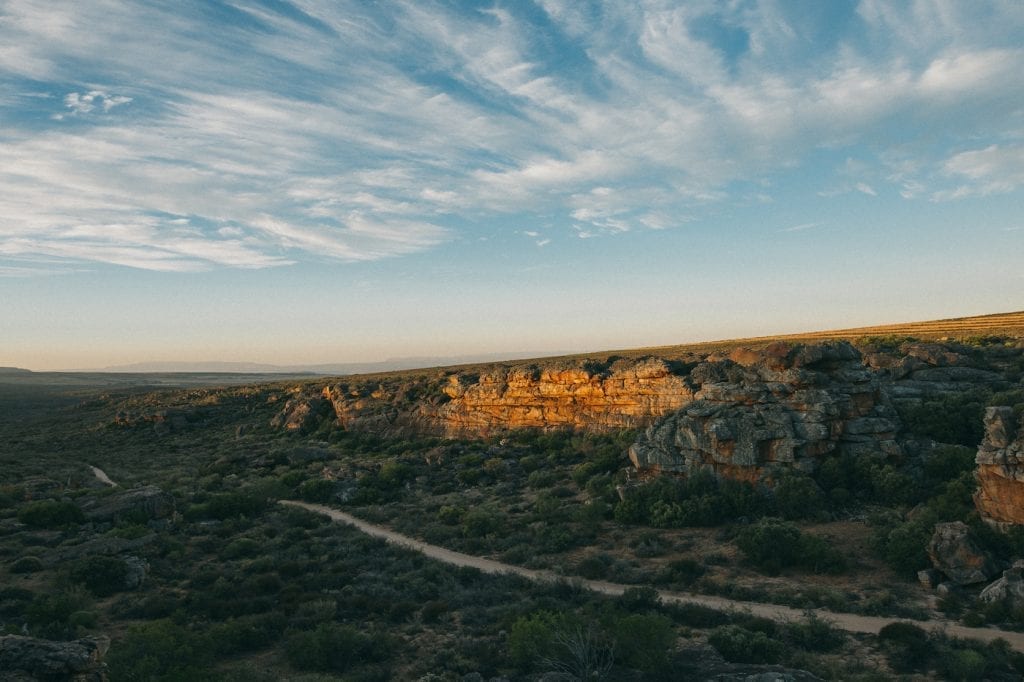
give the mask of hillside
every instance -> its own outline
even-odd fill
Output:
[[[1024,607],[1013,595],[1024,554],[1024,532],[1015,528],[1017,457],[1024,444],[1024,333],[1015,314],[986,318],[833,332],[331,378],[254,379],[258,384],[217,386],[137,375],[19,378],[0,387],[0,467],[0,667],[46,650],[52,665],[87,665],[84,679],[111,679],[322,679],[533,680],[579,662],[565,644],[577,632],[607,664],[607,679],[737,679],[772,671],[799,679],[1020,679],[1024,656],[1003,644],[957,640],[931,630],[942,619],[1022,630]],[[543,584],[440,564],[275,503],[295,499],[332,507],[432,546],[567,580]],[[819,609],[822,616],[786,622],[708,608],[734,600]],[[828,613],[929,622],[887,626],[878,634],[849,633],[829,624]],[[583,590],[574,577],[614,586],[613,598]],[[660,600],[649,588],[701,599]],[[995,527],[983,522],[980,510],[1006,523]]]

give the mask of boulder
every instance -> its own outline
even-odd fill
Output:
[[[1024,607],[1024,561],[1016,561],[1011,568],[1004,571],[1001,577],[984,588],[978,597],[983,601],[993,603],[1006,603],[1013,609],[1019,609]]]
[[[650,426],[629,449],[630,460],[640,472],[686,474],[708,468],[720,475],[741,480],[770,482],[782,470],[793,468],[812,472],[821,456],[836,453],[883,458],[903,454],[895,439],[900,427],[898,417],[881,388],[879,377],[863,367],[858,351],[847,342],[808,345],[773,344],[759,351],[734,350],[727,359],[707,361],[696,366],[688,376],[696,399]]]
[[[978,484],[974,497],[975,504],[982,517],[995,523],[1013,525],[1024,524],[1024,413],[1019,417],[1015,417],[1013,408],[1006,406],[988,407],[984,415],[985,435],[976,455],[976,477]]]
[[[970,529],[964,522],[937,523],[927,551],[934,567],[940,571],[956,585],[967,585],[989,581],[999,573],[999,567],[995,560],[986,552],[982,550]]]
[[[124,520],[139,522],[172,517],[175,509],[174,497],[155,486],[151,485],[125,491],[108,497],[89,500],[81,506],[88,520],[102,522],[118,522]]]
[[[289,431],[305,431],[315,426],[324,401],[319,397],[298,395],[286,401],[283,409],[269,422],[273,428],[282,428]]]
[[[66,680],[72,682],[104,682],[107,678],[106,666],[102,661],[110,645],[109,639],[104,637],[92,637],[62,642],[15,635],[0,636],[0,669],[3,673],[2,680]]]

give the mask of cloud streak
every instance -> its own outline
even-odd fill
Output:
[[[552,216],[565,234],[582,237],[680,226],[739,196],[737,186],[801,164],[822,149],[865,148],[865,165],[852,180],[841,165],[814,192],[884,194],[944,201],[1015,191],[1023,185],[1024,52],[1015,40],[1024,28],[1024,9],[1013,3],[993,5],[982,22],[962,3],[862,3],[828,30],[768,0],[730,9],[707,1],[667,9],[660,3],[578,5],[546,0],[535,14],[514,5],[483,11],[456,11],[448,4],[278,3],[211,4],[204,14],[186,6],[108,1],[49,5],[11,0],[0,23],[0,84],[16,95],[0,100],[0,256],[98,262],[158,270],[277,267],[310,260],[367,261],[429,250],[504,215]],[[717,26],[735,39],[728,43],[708,37],[707,26]]]

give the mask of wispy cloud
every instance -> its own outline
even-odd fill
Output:
[[[581,238],[677,226],[737,196],[735,185],[798,166],[820,150],[866,149],[856,174],[839,167],[822,194],[852,192],[945,200],[1013,191],[1022,186],[1021,163],[1024,78],[1024,11],[1018,3],[992,4],[981,19],[968,3],[887,3],[863,0],[854,11],[832,6],[828,27],[784,4],[696,2],[673,8],[658,2],[588,4],[543,0],[539,17],[514,4],[474,12],[435,2],[396,5],[294,2],[216,5],[206,9],[114,0],[46,6],[27,0],[9,0],[0,27],[0,81],[9,92],[40,91],[46,98],[0,98],[5,124],[0,152],[0,255],[85,260],[164,270],[279,266],[310,259],[368,260],[428,250],[500,214],[545,215]],[[899,133],[879,134],[897,120]]]
[[[789,233],[796,232],[800,232],[813,229],[821,226],[822,222],[812,222],[808,223],[803,223],[778,230],[781,232]]]

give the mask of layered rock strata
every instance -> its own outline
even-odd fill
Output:
[[[782,469],[813,470],[821,457],[837,451],[856,455],[901,455],[896,439],[900,424],[876,375],[862,365],[860,353],[849,343],[837,342],[810,346],[776,343],[761,351],[737,350],[728,357],[699,364],[688,378],[694,389],[694,400],[650,427],[628,451],[634,466],[642,472],[687,474],[709,468],[721,475],[749,481],[768,481]]]
[[[458,374],[449,376],[439,387],[419,387],[422,392],[434,391],[432,396],[413,399],[381,386],[367,395],[350,387],[334,386],[325,388],[322,396],[331,402],[340,425],[348,429],[381,433],[414,432],[449,436],[482,436],[520,428],[606,430],[641,427],[691,401],[694,393],[685,379],[675,374],[667,363],[660,360],[616,363],[609,371],[591,371],[583,368],[499,369],[477,375]]]
[[[485,433],[489,431],[522,428],[583,428],[601,430],[639,427],[647,424],[654,419],[693,400],[693,391],[684,378],[674,375],[666,363],[659,360],[648,360],[635,364],[629,364],[607,374],[591,372],[585,369],[546,369],[533,372],[518,370],[502,371],[481,375],[478,381],[469,383],[459,376],[451,377],[443,390],[450,400],[436,412],[447,433]]]
[[[989,407],[984,416],[985,436],[976,456],[978,487],[974,496],[976,506],[983,518],[997,523],[1024,524],[1024,413],[1017,418],[1012,407]]]

